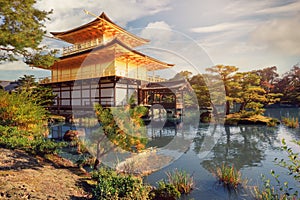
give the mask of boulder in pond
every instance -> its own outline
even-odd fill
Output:
[[[65,141],[69,141],[68,142],[76,140],[78,136],[78,131],[76,130],[69,130],[67,131],[66,131],[63,137],[64,142]]]
[[[205,112],[203,112],[200,116],[200,122],[204,123],[208,123],[211,122],[211,118],[212,116],[211,112],[207,111]]]

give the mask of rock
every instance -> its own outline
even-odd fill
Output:
[[[205,123],[209,123],[211,120],[211,112],[207,111],[205,112],[203,112],[200,116],[200,122]]]
[[[63,137],[64,142],[65,141],[69,141],[70,142],[76,140],[78,136],[78,131],[76,130],[70,130],[66,131],[66,132]]]

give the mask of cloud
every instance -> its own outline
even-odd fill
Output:
[[[274,19],[266,22],[257,27],[252,33],[252,41],[255,44],[265,46],[268,50],[282,53],[286,55],[300,55],[300,28],[299,30],[300,24],[300,17],[294,17],[296,18],[280,19]]]
[[[232,31],[236,31],[246,29],[253,27],[253,22],[247,21],[236,21],[234,22],[226,22],[213,25],[193,28],[190,29],[191,32],[200,33],[210,33],[219,32]]]
[[[183,70],[187,70],[193,73],[203,72],[203,69],[209,66],[213,66],[210,58],[202,47],[198,44],[191,38],[183,33],[173,30],[171,26],[164,21],[158,21],[149,23],[141,32],[140,36],[145,38],[150,39],[151,42],[147,45],[137,48],[146,54],[163,61],[174,64],[176,65],[166,73],[170,78],[179,72]]]
[[[28,70],[30,69],[29,66],[24,63],[25,62],[20,61],[16,61],[14,62],[8,62],[0,65],[0,71],[3,70]]]
[[[106,12],[113,17],[115,21],[119,24],[124,26],[130,21],[146,16],[153,15],[162,11],[168,10],[171,9],[170,2],[171,4],[171,0],[150,0],[152,1],[146,0],[122,0],[124,1],[116,0],[103,0],[102,2],[101,0],[99,5],[101,5],[104,12]]]
[[[300,8],[300,3],[299,1],[291,3],[287,4],[286,4],[279,6],[270,7],[266,8],[256,11],[256,13],[261,14],[279,14],[283,13],[290,14],[295,12],[299,12]]]
[[[278,16],[279,14],[284,15],[288,15],[298,13],[298,12],[300,8],[300,2],[298,1],[293,2],[281,1],[268,1],[254,0],[250,1],[246,0],[235,0],[237,1],[232,1],[228,3],[228,4],[224,9],[224,13],[237,17],[243,17],[247,16],[254,17],[258,17],[262,16],[269,17],[276,15]]]
[[[166,42],[170,41],[170,40],[172,36],[172,30],[170,25],[163,21],[159,21],[155,22],[152,22],[147,25],[140,33],[141,37],[146,38],[150,40],[154,43],[163,41]]]
[[[86,15],[83,11],[85,9],[97,15],[104,11],[110,17],[118,24],[125,27],[128,22],[139,18],[144,16],[153,15],[159,12],[166,10],[171,9],[170,4],[171,0],[154,0],[150,1],[146,0],[108,0],[97,0],[99,1],[87,0],[84,1],[80,0],[63,0],[63,4],[61,0],[52,0],[50,1],[40,1],[36,6],[40,9],[48,10],[53,9],[53,13],[50,17],[51,21],[46,23],[47,29],[49,31],[61,31],[70,29],[88,22],[94,19],[94,17]]]
[[[199,27],[190,29],[192,32],[201,33],[206,33],[217,32],[224,31],[240,26],[239,24],[233,23],[221,23],[219,24],[218,24],[210,26]]]
[[[11,80],[16,80],[20,77],[24,76],[25,74],[28,75],[33,75],[37,78],[46,77],[50,76],[50,74],[49,70],[44,70],[36,68],[32,68],[27,65],[21,61],[17,61],[13,62],[10,62],[4,63],[0,65],[0,80],[7,80],[13,81]]]

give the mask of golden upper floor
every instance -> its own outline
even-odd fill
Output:
[[[78,27],[66,31],[60,32],[51,32],[52,35],[57,38],[72,44],[74,45],[64,48],[63,55],[68,55],[73,53],[103,44],[116,38],[131,48],[133,48],[145,44],[149,42],[149,40],[144,39],[132,34],[114,23],[110,20],[104,12],[94,20],[88,23]]]

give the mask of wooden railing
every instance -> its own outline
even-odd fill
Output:
[[[146,81],[153,82],[163,82],[167,80],[158,76],[151,76],[149,74],[146,80]]]
[[[96,47],[97,46],[102,42],[100,38],[99,40],[97,37],[97,39],[82,43],[78,44],[75,44],[71,46],[65,47],[63,47],[63,50],[62,55],[65,56],[79,52]]]
[[[115,75],[120,76],[120,74],[116,74],[115,72],[111,71],[104,71],[106,72],[86,73],[82,73],[65,75],[61,75],[52,77],[48,77],[40,78],[39,81],[40,84],[44,84],[57,82],[61,82],[66,81],[83,79],[94,78],[102,77],[113,76]],[[147,81],[150,82],[163,82],[167,80],[158,76],[151,76],[149,75],[145,77],[138,77],[122,76],[125,78],[130,78]]]

